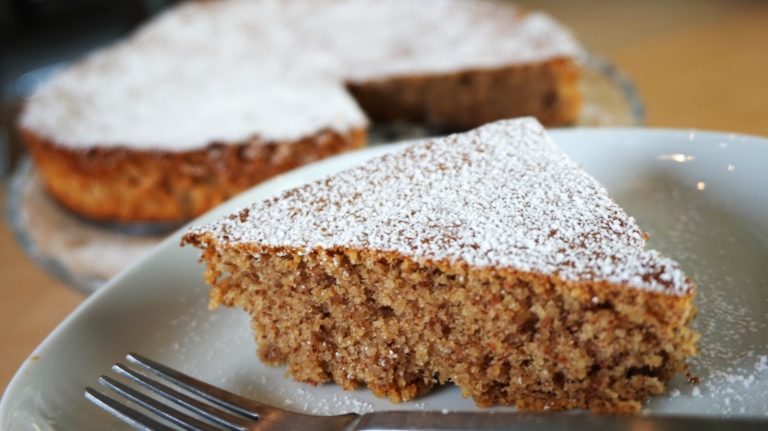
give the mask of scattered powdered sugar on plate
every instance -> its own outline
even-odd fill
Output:
[[[682,395],[674,399],[683,403],[683,398],[704,399],[712,403],[712,411],[728,414],[751,412],[765,414],[768,403],[768,297],[765,289],[768,284],[768,269],[764,266],[768,258],[768,238],[725,210],[721,204],[707,200],[706,195],[672,177],[660,176],[614,194],[627,212],[641,219],[641,225],[650,235],[649,245],[659,249],[677,260],[698,286],[696,302],[698,313],[693,325],[702,335],[699,345],[700,353],[690,360],[691,370],[701,381],[696,386],[677,380],[669,395]],[[662,401],[653,399],[651,405]]]
[[[326,415],[333,415],[340,411],[362,414],[374,411],[374,407],[371,403],[361,400],[353,395],[332,395],[330,398],[326,397],[319,397],[315,392],[310,389],[299,388],[293,391],[282,391],[286,398],[284,404],[290,406],[296,403],[301,411],[309,412],[313,414]]]

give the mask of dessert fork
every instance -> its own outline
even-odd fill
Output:
[[[574,431],[587,430],[641,430],[650,431],[689,429],[704,430],[718,430],[737,429],[741,431],[766,429],[768,421],[751,419],[718,419],[687,417],[657,417],[594,415],[585,414],[529,413],[426,412],[404,411],[377,412],[360,415],[353,413],[334,416],[318,416],[292,412],[243,397],[206,383],[135,353],[126,356],[133,368],[118,362],[111,368],[117,373],[169,402],[163,402],[106,375],[100,377],[98,382],[161,419],[156,419],[128,404],[89,387],[85,388],[85,398],[137,429],[146,430],[174,430],[171,425],[190,431],[268,431],[279,430],[302,431],[470,430],[541,430],[566,429]],[[188,412],[171,406],[171,402]]]

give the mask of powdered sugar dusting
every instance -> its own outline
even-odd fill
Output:
[[[255,204],[247,210],[194,230],[196,234],[212,233],[216,240],[226,243],[255,243],[265,246],[286,246],[302,253],[318,248],[348,247],[398,252],[420,260],[445,260],[483,267],[494,266],[556,275],[565,280],[602,280],[654,291],[685,295],[692,287],[676,263],[653,250],[644,251],[644,236],[634,220],[612,201],[603,187],[571,160],[549,140],[540,124],[531,118],[496,122],[467,133],[416,143],[402,151],[384,156],[316,182],[288,191],[273,199]]]
[[[328,397],[320,397],[310,389],[299,388],[294,391],[283,391],[284,398],[284,404],[289,407],[293,405],[302,411],[320,415],[329,415],[338,414],[338,412],[347,412],[361,414],[369,413],[375,410],[373,404],[348,394],[341,395],[335,394]]]
[[[520,14],[516,8],[496,1],[406,0],[262,0],[235,0],[214,2],[188,2],[170,10],[148,24],[126,40],[93,55],[55,77],[32,96],[22,115],[21,125],[60,144],[74,147],[121,146],[179,151],[202,147],[212,142],[237,142],[257,137],[267,140],[294,140],[327,128],[342,131],[366,126],[366,118],[344,87],[344,81],[361,81],[396,75],[453,71],[541,61],[556,57],[576,57],[582,50],[569,33],[551,18],[541,13]]]

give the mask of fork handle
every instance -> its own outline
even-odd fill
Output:
[[[375,412],[364,415],[348,430],[357,431],[435,431],[448,430],[509,431],[522,430],[529,431],[566,429],[570,431],[623,430],[665,431],[690,429],[695,430],[765,430],[768,425],[768,421],[752,419],[664,416],[598,415],[563,413],[496,413],[450,412],[446,413],[434,412],[394,411],[390,412]]]

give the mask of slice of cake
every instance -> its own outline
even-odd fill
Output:
[[[93,54],[56,75],[31,96],[24,107],[19,124],[46,187],[59,202],[78,213],[94,219],[126,221],[179,221],[194,217],[253,184],[306,163],[364,145],[369,121],[407,120],[449,129],[465,129],[498,119],[531,114],[550,126],[572,123],[577,117],[582,100],[578,87],[580,47],[567,30],[544,13],[524,13],[507,2],[432,0],[276,0],[186,1],[155,18],[125,40]]]
[[[696,353],[696,333],[688,327],[695,315],[694,286],[675,262],[644,246],[645,235],[608,195],[605,189],[551,142],[540,124],[531,118],[496,122],[463,134],[421,142],[252,206],[212,224],[192,229],[182,241],[200,248],[207,267],[206,278],[211,285],[211,304],[241,307],[251,314],[261,360],[271,364],[286,364],[294,379],[315,384],[334,381],[347,390],[362,385],[396,402],[411,399],[440,383],[453,382],[480,405],[506,404],[533,410],[580,408],[606,412],[636,412],[650,395],[664,393],[667,380],[686,369],[686,358]]]

